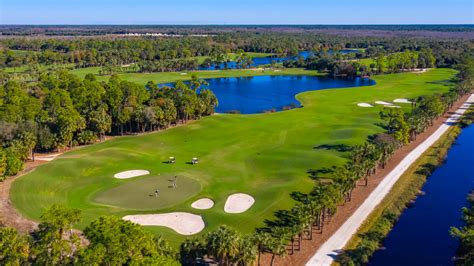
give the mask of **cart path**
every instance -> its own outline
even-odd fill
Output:
[[[430,136],[407,155],[382,181],[366,199],[363,203],[321,247],[315,253],[305,265],[331,265],[338,254],[345,246],[365,220],[390,191],[396,182],[401,176],[410,166],[414,162],[445,133],[453,124],[457,122],[462,115],[474,102],[474,94],[472,94],[464,104],[449,118]]]

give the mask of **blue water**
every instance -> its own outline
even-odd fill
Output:
[[[453,259],[459,244],[457,240],[451,237],[449,233],[450,227],[462,225],[461,216],[461,208],[467,205],[466,197],[474,187],[474,125],[463,130],[459,137],[448,153],[446,162],[434,172],[422,188],[426,195],[417,197],[414,207],[405,210],[383,244],[385,248],[376,252],[371,260],[369,265],[453,265]]]
[[[258,67],[264,65],[268,65],[274,63],[281,63],[285,61],[291,60],[295,60],[299,58],[307,59],[307,58],[315,55],[315,53],[311,51],[300,51],[297,56],[281,57],[272,57],[274,56],[266,57],[262,57],[252,58],[253,63],[249,67]],[[234,69],[238,68],[237,62],[232,61],[224,63],[217,65],[203,66],[199,66],[197,70],[206,70],[229,69]],[[345,49],[337,51],[337,53],[344,54],[356,53],[360,50],[352,49]],[[334,51],[330,50],[329,49],[328,53],[333,55]]]
[[[264,65],[272,64],[273,62],[278,63],[285,62],[283,61],[298,59],[296,58],[301,57],[305,59],[309,57],[314,55],[314,53],[310,51],[300,51],[297,56],[283,57],[262,57],[252,58],[253,64],[252,62],[251,67],[256,67]],[[238,66],[236,62],[232,61],[229,62],[223,63],[218,65],[202,66],[201,66],[197,69],[202,70],[207,70],[228,69],[234,69],[238,68]]]
[[[209,83],[209,88],[214,92],[218,99],[220,105],[216,108],[216,112],[223,113],[237,110],[243,114],[259,113],[273,109],[279,111],[288,106],[300,106],[300,103],[295,99],[295,95],[305,91],[349,87],[366,86],[376,84],[373,80],[360,78],[352,79],[334,79],[322,77],[306,76],[257,76],[255,77],[218,78],[205,80]]]

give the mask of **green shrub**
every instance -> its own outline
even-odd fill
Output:
[[[78,144],[84,145],[85,144],[91,144],[95,143],[98,139],[96,133],[95,133],[91,131],[87,130],[77,134],[77,140]]]

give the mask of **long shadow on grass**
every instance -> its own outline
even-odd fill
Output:
[[[334,167],[329,168],[327,167],[321,167],[323,168],[315,169],[308,169],[307,172],[312,180],[317,180],[328,177],[330,174],[334,172]]]
[[[321,145],[315,146],[314,149],[332,150],[334,150],[340,152],[347,152],[352,151],[353,147],[350,146],[345,144],[323,144]]]

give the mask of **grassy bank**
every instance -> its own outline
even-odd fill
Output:
[[[345,248],[345,252],[338,258],[336,264],[341,265],[358,265],[367,263],[371,255],[379,248],[381,243],[391,230],[394,225],[407,206],[416,198],[427,179],[438,166],[442,164],[449,150],[461,131],[463,126],[472,123],[474,111],[472,107],[465,115],[463,121],[457,125],[452,127],[405,172],[382,202],[372,213],[367,219]]]

